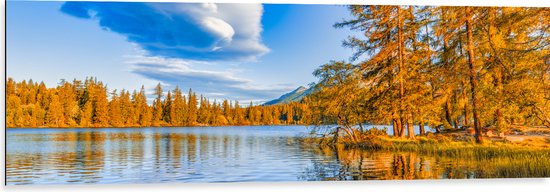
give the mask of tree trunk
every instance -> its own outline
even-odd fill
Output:
[[[424,136],[425,132],[424,127],[424,120],[422,110],[419,110],[418,113],[419,113],[418,116],[419,134],[420,136]]]
[[[432,51],[430,45],[430,38],[428,25],[424,26],[426,27],[426,37],[428,54],[427,63],[430,68],[432,65]],[[421,114],[420,115],[421,117],[419,118],[422,123],[423,121],[423,116],[421,112],[423,111],[420,111]],[[432,96],[433,98],[433,95]]]
[[[446,120],[450,127],[451,126],[453,125],[453,123],[451,115],[452,111],[451,113],[451,108],[449,99],[447,99],[445,103],[445,116]]]
[[[422,118],[420,118],[419,121],[419,132],[421,133],[418,133],[422,136],[426,135],[425,134],[424,122]]]
[[[400,137],[404,137],[404,126],[405,122],[404,113],[404,81],[403,77],[404,67],[404,42],[402,29],[403,27],[403,21],[401,17],[402,16],[401,11],[401,7],[397,5],[397,20],[398,28],[397,26],[398,36],[398,43],[399,65],[398,77],[399,83],[399,107],[400,127],[399,125],[400,133]]]
[[[462,86],[462,96],[465,101],[463,108],[464,112],[464,126],[468,126],[469,125],[469,121],[468,104],[468,98],[467,96],[465,83],[463,81]]]
[[[414,125],[413,118],[411,113],[409,113],[407,119],[408,119],[407,123],[408,122],[407,126],[408,130],[407,129],[408,134],[409,135],[407,135],[409,139],[414,139],[415,137],[414,129]]]
[[[475,138],[477,143],[482,143],[482,139],[481,130],[477,108],[477,95],[476,91],[477,87],[477,74],[475,66],[474,53],[472,19],[470,7],[465,7],[466,24],[467,36],[467,46],[468,58],[469,72],[472,96],[473,115],[474,121]]]
[[[394,137],[398,137],[399,136],[397,121],[394,117],[393,122],[393,135]]]
[[[343,130],[345,131],[355,144],[358,140],[356,136],[355,133],[355,132],[353,128],[349,126],[344,126]]]
[[[340,127],[338,127],[340,126],[336,127],[336,129],[335,133],[333,137],[333,143],[336,143],[334,144],[338,143],[339,135]]]
[[[400,118],[399,128],[400,126],[399,135],[402,138],[406,137],[405,136],[405,131],[404,127],[405,129],[406,118]]]

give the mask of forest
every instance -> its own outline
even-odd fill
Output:
[[[415,138],[414,129],[418,127],[420,135],[426,135],[425,125],[429,125],[437,133],[453,130],[473,130],[476,143],[481,143],[483,130],[491,129],[497,133],[507,133],[514,127],[550,127],[550,8],[502,7],[456,7],[351,5],[347,7],[353,18],[336,23],[334,27],[357,32],[362,35],[350,36],[342,44],[354,51],[351,61],[337,60],[323,65],[313,73],[317,78],[316,91],[309,99],[313,122],[319,125],[334,122],[354,142],[360,140],[355,133],[362,130],[364,123],[392,125],[396,137]]]
[[[6,87],[7,109],[6,117],[7,127],[127,127],[182,126],[255,125],[275,125],[296,124],[321,126],[326,125],[336,125],[337,133],[343,130],[351,140],[360,140],[355,133],[364,131],[363,124],[393,125],[394,137],[415,139],[414,128],[418,127],[420,135],[425,135],[429,126],[436,133],[452,130],[473,130],[475,140],[481,143],[483,130],[491,129],[498,133],[507,133],[515,126],[538,127],[550,127],[550,8],[504,7],[454,7],[350,5],[349,9],[352,19],[339,21],[333,26],[340,29],[361,32],[359,36],[351,36],[343,41],[343,46],[352,49],[354,53],[351,59],[341,58],[320,66],[312,73],[318,80],[312,84],[314,92],[298,102],[269,106],[242,105],[235,101],[212,101],[195,93],[190,89],[186,95],[178,88],[164,92],[160,84],[155,89],[154,97],[148,102],[144,87],[139,91],[115,90],[109,91],[103,83],[92,78],[70,82],[62,80],[57,87],[48,88],[42,83],[30,81],[17,82],[9,78]]]
[[[31,80],[27,81],[16,82],[10,77],[7,82],[7,98],[6,119],[7,127],[148,127],[171,126],[212,126],[235,125],[273,125],[304,124],[307,109],[306,105],[298,103],[283,104],[275,106],[255,106],[251,103],[244,108],[236,101],[211,101],[203,96],[199,96],[190,89],[186,95],[178,88],[164,92],[160,84],[155,87],[155,97],[149,104],[143,85],[140,91],[115,90],[109,91],[104,83],[94,78],[87,78],[84,82],[77,80],[70,82],[62,80],[57,87],[47,88],[43,82],[38,83]]]

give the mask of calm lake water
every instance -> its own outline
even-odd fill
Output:
[[[26,184],[108,183],[151,183],[174,182],[219,182],[339,180],[394,179],[434,179],[457,178],[499,177],[509,177],[509,175],[488,174],[479,166],[474,163],[461,160],[417,155],[413,153],[376,152],[357,150],[331,150],[303,145],[299,140],[308,134],[309,130],[303,126],[248,126],[244,127],[197,127],[175,128],[120,128],[80,129],[7,129],[7,185]]]

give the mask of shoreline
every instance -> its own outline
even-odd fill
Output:
[[[375,136],[368,139],[357,142],[353,142],[349,140],[340,141],[336,143],[332,143],[326,138],[310,138],[306,139],[307,143],[316,146],[320,148],[327,147],[334,149],[341,147],[345,149],[357,149],[371,151],[404,152],[416,152],[421,154],[451,157],[470,158],[481,158],[508,157],[512,158],[528,156],[533,157],[542,157],[550,160],[550,140],[543,143],[532,141],[519,142],[499,141],[486,140],[483,144],[477,144],[473,139],[470,141],[461,141],[453,140],[447,136],[443,135],[437,135],[435,136],[419,136],[415,139],[393,138],[386,136]]]

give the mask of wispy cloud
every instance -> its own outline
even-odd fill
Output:
[[[61,11],[69,15],[80,18],[97,20],[102,28],[127,36],[128,41],[138,44],[141,48],[147,51],[149,55],[173,58],[180,58],[209,61],[218,60],[253,60],[270,51],[261,41],[261,17],[263,13],[262,4],[237,4],[155,3],[125,2],[66,2],[61,6]]]
[[[234,71],[230,70],[221,71],[209,70],[197,70],[197,66],[204,65],[199,61],[197,61],[157,57],[135,56],[129,58],[128,62],[131,66],[132,72],[139,74],[147,78],[163,82],[172,89],[177,85],[180,89],[193,88],[196,92],[201,93],[210,98],[215,99],[226,99],[237,100],[246,102],[253,101],[259,103],[270,99],[279,97],[281,93],[287,92],[295,88],[291,85],[284,84],[270,85],[260,85],[249,79],[237,77]]]

